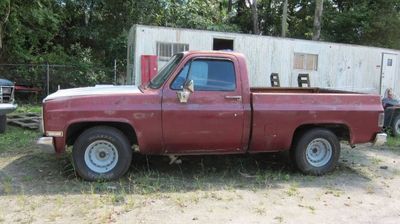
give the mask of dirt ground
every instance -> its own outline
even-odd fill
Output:
[[[303,176],[288,166],[286,158],[280,154],[232,156],[218,156],[184,157],[182,165],[168,165],[168,160],[163,157],[136,157],[128,174],[119,181],[104,183],[89,183],[75,177],[68,155],[59,159],[52,154],[41,151],[33,145],[13,152],[9,150],[0,153],[0,223],[46,223],[50,222],[65,223],[306,223],[400,223],[400,148],[391,148],[387,147],[373,148],[369,145],[363,145],[353,149],[343,146],[339,167],[332,173],[321,177]]]

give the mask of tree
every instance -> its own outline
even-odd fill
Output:
[[[389,3],[385,1],[351,0],[333,0],[332,3],[324,7],[324,15],[323,19],[324,23],[324,28],[321,34],[325,40],[336,42],[357,44],[400,49],[400,28],[400,0],[394,0]]]
[[[1,56],[1,51],[3,47],[3,43],[4,29],[5,26],[8,21],[9,16],[11,11],[11,5],[10,0],[7,0],[0,3],[0,9],[2,9],[1,11],[5,13],[0,16],[0,54]]]
[[[287,22],[288,14],[287,16],[288,4],[288,0],[284,0],[284,3],[282,13],[282,20],[281,35],[282,37],[286,37],[287,29]]]
[[[316,0],[315,10],[314,17],[314,21],[313,38],[311,39],[315,40],[319,40],[320,39],[321,25],[321,19],[323,11],[323,0]]]
[[[258,34],[260,33],[259,26],[258,17],[257,0],[245,0],[249,8],[250,6],[252,18],[252,28],[253,34]]]

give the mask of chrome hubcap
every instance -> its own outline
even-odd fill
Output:
[[[111,143],[107,141],[103,140],[97,140],[90,144],[86,149],[84,157],[85,162],[89,169],[97,173],[104,173],[108,172],[113,169],[116,165],[118,161],[118,152],[115,146]]]
[[[325,139],[321,138],[317,138],[310,142],[307,147],[306,152],[306,156],[307,162],[311,165],[315,167],[321,167],[327,164],[330,160],[332,156],[332,147],[330,143]]]

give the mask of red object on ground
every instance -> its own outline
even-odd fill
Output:
[[[15,86],[15,91],[18,92],[33,93],[37,94],[41,92],[42,90],[40,88],[34,87],[30,87],[18,85]]]
[[[155,55],[142,55],[141,58],[141,83],[143,84],[147,83],[158,73],[157,56]]]

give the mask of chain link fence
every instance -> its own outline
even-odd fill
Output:
[[[45,64],[0,64],[0,78],[11,80],[16,84],[16,99],[25,103],[39,103],[43,98],[59,89],[89,86],[93,86],[97,84],[116,84],[117,78],[122,76],[121,72],[117,71],[116,65],[114,68],[110,68],[81,65]]]

